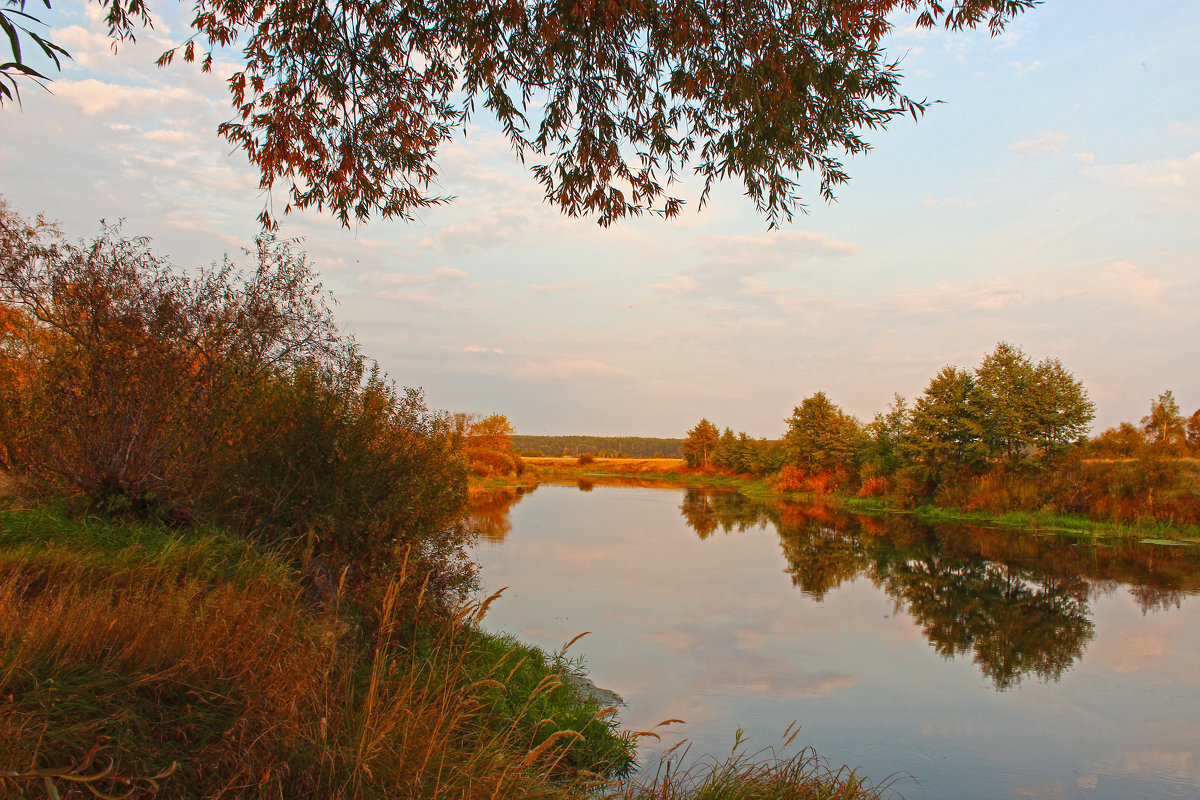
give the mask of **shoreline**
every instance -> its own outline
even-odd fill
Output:
[[[925,504],[902,509],[884,498],[855,496],[837,493],[781,492],[774,489],[769,478],[708,471],[685,467],[682,459],[634,459],[598,458],[581,466],[574,457],[525,457],[526,470],[520,475],[485,477],[471,476],[470,484],[471,493],[535,487],[541,485],[592,483],[596,485],[642,486],[646,488],[698,488],[727,489],[764,502],[802,502],[832,505],[857,513],[874,515],[905,514],[929,523],[946,522],[970,523],[1033,533],[1051,533],[1093,538],[1116,538],[1138,540],[1149,544],[1200,545],[1200,526],[1175,524],[1158,520],[1140,520],[1128,523],[1096,520],[1086,517],[1035,511],[986,512]]]

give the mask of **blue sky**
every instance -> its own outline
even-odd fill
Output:
[[[288,215],[281,235],[300,238],[338,302],[337,319],[401,385],[422,386],[435,409],[506,414],[520,433],[680,436],[702,416],[756,436],[779,436],[794,405],[818,390],[866,422],[898,393],[915,398],[943,364],[973,367],[1001,339],[1037,358],[1058,357],[1084,383],[1097,407],[1096,429],[1142,418],[1157,393],[1172,388],[1186,414],[1200,406],[1200,17],[1191,1],[1051,0],[1015,21],[1003,36],[917,31],[901,21],[887,46],[902,61],[909,95],[937,101],[918,124],[906,119],[868,137],[875,149],[846,163],[852,179],[832,206],[822,203],[809,179],[810,212],[772,233],[734,182],[722,186],[702,212],[692,202],[677,220],[624,220],[607,229],[554,212],[494,128],[481,119],[441,152],[442,190],[458,199],[411,222],[374,222],[347,231],[319,212]],[[213,76],[181,63],[159,70],[153,59],[187,35],[179,7],[163,4],[154,28],[114,55],[103,33],[99,4],[59,4],[51,16],[54,37],[75,55],[47,92],[26,85],[21,109],[7,104],[0,113],[0,191],[21,214],[46,213],[74,237],[95,234],[100,219],[124,218],[126,233],[152,236],[157,250],[184,266],[208,264],[252,241],[263,204],[255,171],[214,132],[232,114],[222,80],[232,66],[219,63]]]

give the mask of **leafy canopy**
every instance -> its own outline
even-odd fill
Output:
[[[450,199],[435,192],[437,150],[483,106],[499,121],[517,157],[530,166],[548,201],[570,216],[594,215],[602,226],[625,216],[678,214],[684,201],[671,193],[671,185],[688,170],[702,179],[701,207],[717,180],[736,178],[772,227],[803,207],[797,176],[808,171],[819,175],[819,192],[827,201],[847,178],[841,158],[870,149],[862,133],[884,127],[898,115],[918,116],[925,106],[901,93],[899,65],[879,45],[897,12],[917,13],[916,25],[958,30],[986,25],[994,35],[1038,0],[593,0],[340,0],[196,0],[191,37],[159,59],[165,66],[176,54],[211,70],[214,49],[238,44],[242,51],[242,67],[227,79],[236,114],[217,131],[260,168],[262,189],[287,188],[288,208],[329,208],[344,225],[372,216],[402,217]],[[145,0],[100,0],[114,44],[153,20]],[[21,65],[16,32],[12,32],[13,61],[0,67],[5,78]],[[259,217],[267,227],[275,223],[269,207]]]

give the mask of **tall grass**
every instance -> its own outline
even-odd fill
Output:
[[[469,604],[435,627],[417,628],[413,616],[396,613],[408,592],[403,571],[388,584],[369,625],[309,606],[296,582],[266,567],[229,572],[210,558],[182,557],[169,530],[114,531],[110,542],[88,523],[75,530],[51,514],[7,511],[0,553],[0,762],[0,796],[46,797],[45,778],[56,770],[112,761],[112,776],[84,784],[61,776],[50,779],[63,798],[126,791],[116,776],[156,776],[176,761],[179,769],[161,782],[159,796],[197,798],[411,798],[570,797],[588,780],[580,765],[602,770],[613,758],[578,755],[605,735],[619,742],[602,713],[564,690],[561,670],[553,663],[531,664],[529,651],[497,652],[504,639],[482,645],[478,627],[488,603]],[[35,543],[63,557],[39,556]]]
[[[750,752],[743,730],[737,731],[731,754],[723,759],[707,756],[686,765],[686,753],[676,759],[671,751],[664,755],[652,777],[624,785],[615,797],[621,800],[879,800],[902,797],[894,786],[903,776],[894,776],[876,784],[845,765],[836,769],[810,748],[787,754],[799,733],[799,726],[788,727],[779,746]]]

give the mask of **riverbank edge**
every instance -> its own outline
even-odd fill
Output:
[[[470,486],[477,491],[537,486],[541,484],[593,482],[599,485],[628,485],[630,481],[643,481],[662,488],[710,488],[736,491],[752,499],[768,502],[775,501],[810,502],[836,506],[854,513],[877,515],[904,514],[929,523],[956,522],[1035,533],[1057,534],[1096,539],[1109,538],[1136,539],[1147,543],[1200,544],[1200,526],[1175,524],[1156,520],[1143,520],[1133,523],[1113,523],[1077,516],[1034,511],[1017,511],[1001,514],[925,504],[903,509],[883,498],[856,496],[836,493],[782,492],[775,489],[768,478],[695,470],[658,470],[646,466],[645,460],[599,459],[587,465],[556,464],[549,466],[527,458],[527,469],[519,476],[471,477]],[[622,461],[632,462],[637,468],[622,470]]]
[[[700,796],[743,796],[767,777],[775,791],[758,795],[767,800],[815,800],[829,796],[868,800],[890,795],[891,778],[875,785],[848,767],[834,769],[810,748],[766,758],[737,752],[722,763],[717,795],[709,791],[707,762],[699,763],[701,775],[675,765],[652,783],[597,774],[618,752],[583,744],[580,725],[611,732],[609,743],[628,743],[645,734],[619,732],[613,713],[623,700],[588,681],[582,661],[546,653],[507,634],[486,632],[475,624],[495,597],[468,605],[481,659],[472,665],[423,635],[410,647],[392,648],[384,641],[354,645],[358,623],[353,611],[322,607],[286,559],[215,527],[180,529],[154,523],[67,514],[58,508],[0,497],[0,715],[0,732],[13,748],[0,756],[0,795],[22,798],[112,796],[204,800],[214,779],[231,800],[276,796],[370,800],[439,797],[449,800],[477,800],[517,794],[551,800],[685,800]],[[380,786],[398,737],[414,741],[437,770],[433,777],[408,773],[399,785]],[[422,717],[421,703],[437,715],[458,714],[462,723],[445,723],[440,743],[452,746],[431,762],[423,738],[398,733],[408,717]],[[319,691],[332,705],[309,709],[295,699],[341,662],[359,674],[341,691]],[[238,663],[212,687],[187,675],[199,665],[211,673],[231,659]],[[566,744],[585,747],[582,763],[561,772]],[[243,680],[279,696],[257,701],[237,686]],[[358,726],[343,742],[332,710]],[[482,731],[482,750],[460,752],[471,731]],[[395,684],[416,679],[415,690],[396,697]],[[92,622],[64,635],[72,620],[84,616]],[[313,728],[288,735],[302,716]],[[534,722],[521,748],[521,719]],[[502,731],[485,724],[498,708]],[[28,612],[43,596],[50,604],[39,613]],[[567,701],[546,703],[554,693]],[[124,617],[130,607],[142,616]]]

